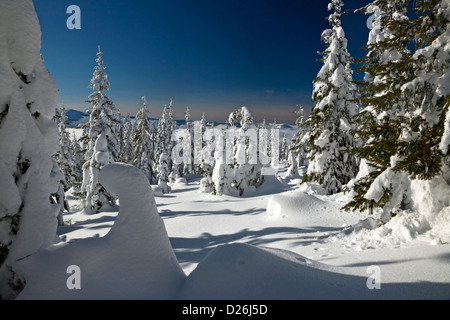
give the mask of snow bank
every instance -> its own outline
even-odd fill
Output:
[[[327,203],[321,200],[313,195],[305,193],[306,192],[296,190],[275,195],[269,198],[267,206],[267,213],[269,216],[280,217],[301,217],[310,218],[311,215],[316,215],[327,208]]]
[[[411,180],[411,197],[413,201],[413,209],[418,212],[419,212],[432,222],[437,213],[438,213],[445,207],[449,205],[450,195],[450,187],[442,176],[438,176],[431,180]]]
[[[429,226],[422,216],[414,212],[401,212],[384,225],[379,218],[369,217],[360,221],[346,230],[328,240],[334,242],[339,241],[340,246],[346,248],[353,248],[358,251],[386,247],[398,247],[409,242],[425,231],[429,230]]]
[[[219,246],[212,251],[197,267],[189,276],[180,294],[180,299],[211,299],[216,300],[233,299],[253,299],[257,300],[274,299],[301,299],[328,298],[348,296],[350,282],[343,282],[344,286],[339,289],[336,280],[336,275],[331,271],[332,267],[328,270],[323,265],[287,251],[265,249],[241,243]],[[361,280],[361,288],[365,281]]]
[[[434,220],[432,225],[432,229],[430,230],[429,235],[431,239],[431,244],[437,244],[450,243],[450,207],[445,207],[437,214]]]
[[[52,249],[38,253],[23,261],[21,267],[28,281],[24,291],[20,294],[19,299],[169,299],[177,293],[186,277],[179,265],[172,248],[163,222],[158,213],[150,185],[142,172],[133,166],[122,164],[109,164],[100,171],[99,181],[108,191],[119,196],[120,210],[117,218],[109,233],[105,237],[79,240],[70,244],[55,245]],[[81,290],[69,290],[66,284],[68,277],[67,268],[72,265],[80,267],[81,283]]]
[[[382,213],[380,219],[376,215],[360,221],[337,237],[342,247],[354,247],[358,250],[363,250],[384,247],[398,247],[408,243],[415,239],[420,238],[433,244],[450,243],[450,218],[449,214],[450,210],[449,204],[450,194],[450,189],[444,178],[440,176],[430,180],[410,180],[409,186],[410,208],[406,210],[397,210],[395,216],[386,221],[382,221],[386,214]]]
[[[437,290],[429,290],[432,285],[424,284],[381,283],[381,290],[370,290],[367,285],[369,275],[351,275],[345,267],[328,266],[308,259],[292,252],[278,249],[261,248],[246,244],[236,243],[221,246],[213,250],[197,267],[188,277],[180,293],[179,299],[195,300],[199,299],[218,300],[273,300],[328,299],[402,299],[423,297],[425,289],[429,294],[428,298],[432,299],[439,294]],[[448,297],[443,289],[440,298]]]

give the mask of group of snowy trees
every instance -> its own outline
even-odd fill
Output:
[[[82,134],[80,138],[69,137],[65,125],[67,119],[64,108],[57,110],[55,118],[60,130],[60,150],[53,156],[59,165],[60,189],[54,196],[56,202],[63,204],[60,208],[65,208],[64,193],[74,186],[73,193],[81,200],[81,206],[87,214],[97,213],[106,205],[114,205],[115,196],[108,193],[98,181],[99,172],[105,165],[115,161],[132,164],[143,171],[152,185],[158,185],[163,193],[170,192],[170,182],[174,182],[181,178],[189,178],[192,174],[201,175],[200,189],[205,192],[238,196],[255,189],[263,183],[262,169],[280,160],[280,152],[286,160],[288,153],[287,139],[280,145],[278,129],[275,123],[269,130],[264,122],[259,128],[254,124],[252,115],[246,107],[242,107],[231,113],[226,128],[215,128],[207,123],[204,113],[201,121],[192,121],[188,107],[185,112],[185,123],[179,127],[175,121],[173,101],[163,108],[162,114],[159,120],[151,120],[149,107],[146,97],[142,97],[142,107],[133,119],[128,115],[124,118],[107,95],[110,86],[103,59],[103,53],[99,47],[94,74],[90,84],[93,92],[87,100],[92,106],[89,112],[89,121],[82,125]]]
[[[332,0],[327,8],[333,12],[328,19],[332,28],[323,32],[322,39],[328,48],[323,53],[323,66],[314,81],[313,101],[317,103],[306,121],[300,111],[298,124],[302,129],[293,141],[290,159],[306,154],[309,165],[303,180],[316,182],[322,185],[329,194],[350,190],[354,199],[344,207],[349,210],[383,209],[382,219],[385,223],[400,209],[409,209],[412,201],[410,186],[413,180],[430,181],[435,178],[443,178],[449,185],[448,173],[450,134],[449,92],[450,88],[450,29],[450,2],[446,0],[416,0],[413,14],[407,17],[412,4],[407,0],[376,0],[359,10],[375,17],[366,48],[366,56],[360,62],[359,70],[365,73],[364,80],[356,85],[352,78],[351,58],[347,50],[347,41],[341,22],[343,1]]]
[[[357,133],[363,143],[354,150],[354,154],[364,161],[365,175],[356,182],[353,188],[356,193],[354,200],[346,207],[350,209],[367,209],[372,210],[377,207],[383,208],[387,220],[397,209],[408,209],[411,202],[410,185],[412,180],[421,180],[430,181],[435,178],[447,176],[449,156],[449,134],[450,70],[450,2],[446,0],[416,0],[415,18],[411,19],[407,17],[409,0],[375,1],[363,9],[369,14],[375,14],[374,26],[370,33],[367,50],[361,70],[365,72],[365,79],[360,88],[359,98],[362,108],[356,119]]]
[[[106,203],[114,203],[114,196],[108,194],[97,181],[98,172],[105,164],[118,161],[132,164],[144,171],[151,184],[158,184],[163,193],[170,192],[169,182],[194,174],[201,174],[200,189],[205,192],[241,196],[246,192],[258,187],[263,181],[262,169],[269,157],[287,160],[289,178],[300,178],[299,167],[307,168],[302,182],[317,182],[330,194],[346,191],[353,192],[353,200],[344,208],[355,210],[382,208],[389,213],[408,206],[408,185],[411,179],[431,179],[445,172],[450,132],[447,113],[449,84],[448,67],[449,63],[448,36],[449,5],[446,1],[436,0],[417,1],[413,19],[407,15],[411,5],[407,0],[376,0],[359,10],[375,17],[366,48],[367,54],[360,62],[359,70],[365,73],[363,81],[356,83],[353,79],[352,59],[347,49],[347,41],[341,21],[343,0],[332,0],[327,7],[332,12],[328,18],[331,28],[322,32],[322,40],[327,46],[322,55],[323,65],[314,81],[313,100],[316,104],[309,116],[299,106],[297,123],[298,131],[288,146],[285,136],[281,142],[275,125],[268,131],[265,121],[257,128],[248,109],[243,106],[230,114],[227,130],[208,127],[204,116],[201,121],[191,121],[189,108],[185,114],[186,122],[183,129],[177,128],[172,101],[164,108],[160,120],[149,122],[149,110],[147,100],[143,96],[142,107],[133,122],[128,115],[124,120],[106,95],[109,85],[99,47],[97,64],[91,86],[94,92],[89,98],[92,108],[89,121],[84,127],[80,142],[83,155],[82,183],[80,193],[88,213],[95,213]],[[71,182],[77,175],[65,163],[60,155],[58,163]]]

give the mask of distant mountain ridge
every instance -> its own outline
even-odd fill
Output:
[[[89,121],[89,111],[84,112],[82,111],[71,109],[66,110],[67,121],[66,125],[70,128],[76,128],[80,125]],[[277,124],[280,129],[293,129],[292,125],[284,124],[279,123],[281,124]],[[225,125],[225,122],[220,123],[218,122],[208,121],[208,124],[216,126],[221,125]],[[185,125],[186,121],[184,120],[175,120],[177,126]],[[159,119],[155,118],[149,118],[150,121],[159,121]],[[134,115],[130,117],[134,120]]]

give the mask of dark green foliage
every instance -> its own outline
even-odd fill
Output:
[[[438,96],[436,89],[436,78],[445,73],[450,61],[438,61],[438,52],[443,49],[434,47],[431,54],[418,50],[426,48],[441,35],[448,26],[449,21],[439,8],[441,0],[416,0],[416,18],[412,20],[400,17],[407,12],[410,2],[406,0],[376,0],[361,10],[376,6],[381,10],[380,26],[385,34],[380,40],[367,45],[368,52],[359,69],[368,75],[359,87],[359,101],[363,109],[356,117],[359,129],[356,134],[364,141],[362,146],[353,150],[358,157],[366,159],[374,170],[354,184],[353,190],[356,194],[353,200],[344,207],[348,210],[372,210],[376,207],[383,208],[392,196],[391,189],[384,188],[384,194],[378,202],[363,197],[380,174],[389,169],[396,173],[405,172],[412,179],[430,180],[442,173],[442,165],[446,160],[439,147],[444,131],[445,117],[449,103],[449,96]]]

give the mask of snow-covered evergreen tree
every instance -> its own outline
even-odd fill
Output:
[[[58,225],[64,225],[63,215],[65,211],[69,211],[69,206],[64,194],[76,183],[77,174],[75,165],[73,161],[74,157],[72,153],[72,145],[69,133],[66,130],[66,125],[67,119],[65,107],[64,106],[60,109],[56,108],[54,119],[57,123],[59,131],[59,149],[54,156],[54,160],[56,161],[56,165],[53,171],[53,174],[60,183],[57,192],[51,196],[51,200],[52,202],[60,205],[60,212],[58,216]]]
[[[286,136],[284,134],[282,141],[281,140],[280,153],[280,160],[283,161],[287,160],[288,156],[289,147],[288,145]]]
[[[72,166],[73,182],[73,186],[77,187],[78,189],[81,185],[82,179],[82,164],[84,156],[82,153],[80,145],[75,135],[73,135],[70,141],[71,141],[70,145],[72,157]]]
[[[168,169],[169,170],[167,174],[173,178],[176,176],[181,176],[182,168],[181,169],[177,167],[172,170],[172,151],[176,141],[172,141],[173,134],[176,129],[176,123],[174,117],[174,112],[173,101],[171,98],[169,106],[164,106],[163,110],[162,115],[158,122],[156,138],[156,142],[155,159],[157,159],[157,166],[154,170],[158,172],[159,162],[163,153],[165,154],[164,161]]]
[[[355,90],[352,80],[352,72],[350,66],[351,59],[347,49],[347,40],[340,20],[343,3],[341,0],[333,0],[328,4],[328,9],[334,12],[327,18],[333,28],[323,31],[322,40],[327,44],[327,48],[323,54],[323,60],[324,64],[314,81],[313,101],[317,103],[306,123],[311,127],[306,144],[308,150],[309,166],[303,180],[317,182],[322,185],[329,195],[343,191],[343,186],[354,177],[357,163],[354,157],[349,155],[348,151],[354,147],[352,132],[352,118],[356,111],[356,106],[353,101]]]
[[[202,172],[204,168],[203,164],[205,158],[203,154],[203,149],[207,144],[204,137],[207,127],[206,117],[205,113],[203,113],[200,121],[194,122],[194,134],[193,138],[194,156],[193,162],[194,164],[195,174],[199,174],[203,177],[205,176]],[[212,173],[212,168],[211,171]]]
[[[270,134],[268,148],[268,154],[271,159],[271,164],[276,166],[279,162],[280,158],[280,149],[279,130],[279,126],[275,118],[274,121],[271,125],[270,130]]]
[[[172,140],[173,135],[176,129],[176,123],[175,121],[173,100],[171,98],[167,111],[167,118],[166,147],[166,153],[168,157],[168,166],[171,173],[173,164],[172,158],[171,156],[172,154],[172,150],[176,142]],[[179,172],[181,173],[181,171],[179,168]]]
[[[378,10],[379,14],[377,41],[369,41],[367,58],[362,69],[369,75],[366,85],[362,87],[363,94],[362,104],[366,106],[359,120],[365,125],[358,132],[369,141],[357,150],[360,156],[366,159],[371,168],[370,172],[355,183],[354,190],[356,194],[346,208],[371,210],[380,206],[383,210],[382,220],[386,221],[399,209],[411,209],[411,193],[409,189],[414,179],[429,180],[444,174],[447,154],[446,126],[445,119],[449,104],[449,66],[450,62],[449,43],[449,28],[450,6],[448,1],[432,0],[417,1],[416,18],[411,20],[406,17],[408,1],[378,1],[371,2],[365,9],[368,13]],[[411,52],[406,49],[414,42],[414,47]]]
[[[167,147],[167,140],[168,142],[167,135],[167,115],[168,117],[167,110],[167,106],[164,106],[161,117],[158,121],[157,127],[156,146],[156,159],[160,160],[160,155],[165,152],[166,153],[168,152]]]
[[[448,0],[422,0],[416,2],[418,18],[411,20],[411,27],[413,31],[415,44],[415,51],[408,61],[413,72],[412,78],[402,86],[403,94],[407,104],[406,114],[407,118],[407,127],[403,131],[399,146],[399,155],[402,159],[397,162],[396,169],[408,172],[411,177],[428,180],[443,173],[443,161],[448,161],[449,130],[450,84],[450,4]]]
[[[203,113],[201,120],[194,123],[194,156],[196,173],[201,175],[201,177],[199,190],[204,193],[210,193],[214,192],[214,184],[212,180],[212,176],[215,164],[215,157],[214,159],[216,148],[215,146],[220,138],[223,144],[223,137],[222,133],[219,129],[207,128],[207,125],[205,113]]]
[[[157,167],[157,171],[158,185],[161,189],[164,194],[170,192],[170,187],[169,184],[168,186],[170,170],[169,172],[168,157],[167,155],[164,151],[160,156],[158,160]]]
[[[200,191],[206,193],[214,193],[219,195],[223,194],[224,187],[225,171],[224,167],[225,163],[224,156],[225,158],[224,138],[223,131],[217,128],[212,127],[207,130],[205,129],[203,136],[204,145],[200,152],[201,156],[200,174],[202,178],[200,182]]]
[[[395,148],[385,146],[386,139],[399,136],[401,128],[391,125],[404,114],[404,102],[396,103],[390,98],[401,93],[399,89],[392,83],[401,79],[404,73],[399,67],[409,53],[407,46],[410,41],[404,38],[400,39],[398,33],[394,33],[392,22],[400,24],[406,24],[408,20],[406,15],[408,1],[375,1],[364,8],[366,14],[373,14],[374,18],[366,47],[368,51],[363,61],[363,66],[361,70],[365,72],[364,81],[359,89],[360,95],[361,110],[357,116],[358,129],[357,134],[363,141],[362,146],[355,148],[354,152],[361,158],[360,169],[355,182],[352,182],[352,188],[356,193],[353,200],[345,207],[373,210],[375,203],[381,199],[367,199],[366,194],[375,179],[384,171],[383,178],[389,180],[389,184],[393,183],[401,200],[407,192],[407,177],[403,174],[390,170],[386,171],[390,165],[391,159],[395,161]],[[382,201],[386,203],[390,197],[386,195]]]
[[[173,102],[174,101],[170,100],[169,106],[164,105],[163,111],[161,117],[158,122],[157,130],[156,145],[157,143],[156,152],[156,159],[159,159],[161,154],[165,153],[167,157],[167,164],[170,171],[171,169],[171,153],[174,143],[172,140],[172,135],[176,128],[176,124],[174,120],[173,106]]]
[[[120,161],[124,163],[132,163],[132,141],[134,133],[134,126],[129,113],[127,113],[123,120],[123,142],[121,150]]]
[[[102,206],[108,203],[113,204],[115,200],[115,196],[109,194],[104,188],[99,185],[98,178],[98,171],[105,165],[112,162],[120,160],[120,151],[121,139],[120,135],[121,125],[121,117],[119,112],[112,101],[106,95],[110,85],[103,61],[103,52],[99,49],[97,56],[95,70],[89,86],[95,91],[88,97],[88,102],[92,104],[92,108],[89,121],[85,126],[89,129],[84,131],[88,136],[83,138],[88,147],[85,156],[85,162],[83,166],[83,183],[81,188],[81,192],[84,196],[84,209],[87,214],[91,214],[98,213]],[[100,154],[101,160],[95,158]]]
[[[193,169],[194,161],[194,127],[191,120],[190,109],[186,108],[185,114],[186,128],[187,132],[189,135],[189,139],[183,139],[183,150],[190,150],[190,156],[189,154],[190,161],[188,162],[183,163],[183,168],[182,175],[188,179],[190,175],[194,173],[194,167]]]
[[[77,176],[75,165],[73,161],[74,157],[72,153],[72,144],[69,132],[67,132],[66,127],[67,118],[66,113],[64,106],[60,110],[57,109],[55,118],[57,122],[59,131],[59,146],[60,150],[55,154],[55,158],[61,170],[62,174],[62,180],[64,192],[68,190],[72,187],[76,180]]]
[[[118,161],[120,159],[121,136],[120,132],[122,124],[121,121],[121,114],[112,101],[108,98],[106,94],[110,87],[110,83],[108,79],[108,75],[105,71],[106,67],[103,61],[103,54],[99,45],[97,56],[95,70],[89,86],[94,92],[89,95],[87,102],[91,104],[90,119],[87,125],[89,129],[88,132],[88,149],[85,155],[86,159],[91,158],[93,147],[96,142],[98,136],[102,133],[106,133],[106,137],[108,142],[108,148],[111,153],[113,161]]]
[[[214,160],[214,164],[212,173],[211,178],[212,186],[212,193],[216,195],[231,194],[228,190],[229,180],[231,174],[230,166],[226,162],[226,147],[225,138],[219,129],[213,129],[217,130],[215,135]],[[206,179],[203,183],[209,190],[208,185]],[[207,151],[205,156],[207,156],[212,152]],[[213,137],[205,137],[208,139]]]
[[[113,162],[112,159],[111,153],[108,147],[108,142],[106,133],[101,133],[97,138],[96,142],[93,149],[93,153],[91,159],[84,164],[83,169],[83,182],[81,189],[85,192],[86,196],[83,205],[86,214],[96,214],[106,204],[113,205],[116,199],[114,196],[107,192],[103,186],[99,183],[98,176],[101,169],[106,165]]]
[[[183,143],[184,139],[183,138],[187,136],[181,132],[185,130],[182,131],[174,132],[173,140],[172,140],[175,144],[171,151],[171,156],[167,158],[171,160],[171,167],[169,175],[169,183],[173,183],[183,176],[183,170],[184,156]]]
[[[258,157],[257,143],[258,139],[257,129],[253,122],[253,118],[249,111],[245,106],[236,110],[230,114],[228,121],[231,126],[227,131],[226,142],[226,153],[225,157],[220,155],[220,149],[216,154],[216,160],[212,178],[215,186],[215,193],[219,194],[223,193],[235,196],[241,196],[255,189],[261,185],[264,179],[261,171],[262,167]],[[236,121],[240,121],[240,128],[234,125]]]
[[[156,175],[153,169],[155,165],[154,154],[154,143],[151,138],[151,128],[149,120],[150,112],[147,105],[146,97],[142,97],[142,107],[136,115],[135,122],[135,127],[132,135],[131,144],[132,148],[131,155],[131,163],[135,166],[143,171],[151,184],[156,184]]]
[[[66,199],[65,194],[64,185],[66,181],[63,172],[59,166],[55,158],[53,158],[54,165],[53,167],[52,174],[59,183],[57,191],[51,195],[50,200],[51,203],[60,205],[59,212],[57,218],[58,226],[64,226],[64,220],[63,216],[65,211],[69,211],[69,205]]]
[[[18,261],[53,243],[56,233],[59,206],[51,204],[49,200],[51,195],[57,192],[59,182],[54,174],[58,168],[52,157],[58,150],[58,130],[53,118],[58,98],[58,89],[46,68],[40,52],[41,46],[41,30],[32,0],[1,1],[0,6],[0,178],[0,299],[13,299],[24,287],[26,280],[17,268]]]
[[[259,133],[259,152],[263,154],[264,156],[268,157],[270,156],[269,143],[270,138],[269,133],[267,127],[266,119],[264,116],[263,120],[258,129]]]
[[[305,165],[306,156],[305,141],[305,136],[307,132],[306,122],[303,105],[298,105],[298,111],[294,112],[297,115],[296,122],[295,122],[298,130],[292,139],[290,147],[290,151],[294,151],[295,157],[293,158],[289,151],[289,156],[293,159],[296,159],[295,167],[301,167]],[[291,165],[295,165],[290,160]]]
[[[287,172],[286,177],[290,179],[293,179],[300,178],[299,170],[297,160],[297,158],[294,150],[290,150],[288,155],[287,164]]]

